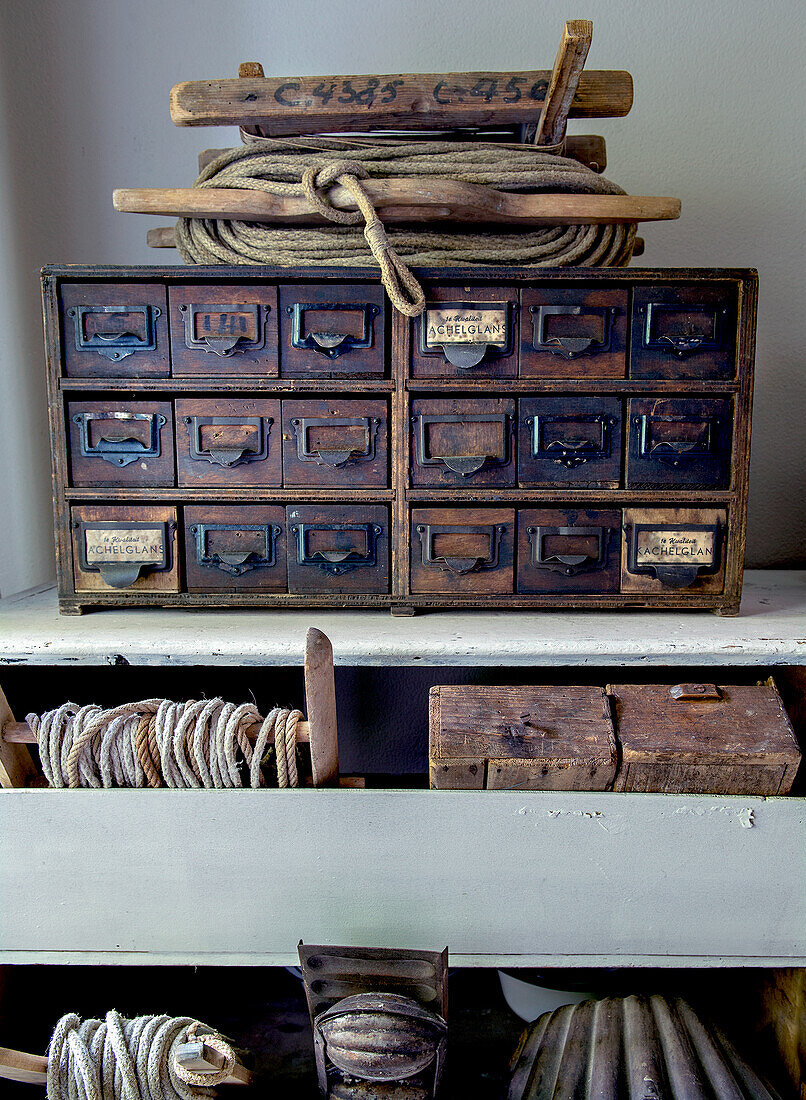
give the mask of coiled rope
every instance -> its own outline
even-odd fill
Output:
[[[67,1014],[58,1022],[49,1046],[47,1076],[47,1100],[197,1100],[215,1095],[211,1087],[226,1080],[235,1064],[235,1054],[231,1046],[214,1030],[196,1020],[163,1016],[142,1016],[127,1020],[113,1010],[108,1013],[105,1020],[89,1019],[82,1021],[76,1014]],[[224,1063],[218,1071],[202,1074],[186,1070],[174,1057],[176,1046],[200,1039],[223,1055]]]
[[[275,708],[264,718],[252,703],[238,705],[216,698],[178,703],[165,699],[149,699],[106,710],[94,704],[82,706],[69,702],[42,715],[28,714],[25,719],[37,738],[44,773],[51,787],[121,787],[224,788],[265,786],[265,770],[275,756],[278,787],[297,787],[299,781],[296,757],[296,726],[303,716],[301,711]]]
[[[338,227],[285,229],[259,223],[221,219],[179,219],[175,232],[176,245],[185,263],[266,264],[278,266],[361,266],[367,263],[367,245],[380,266],[383,283],[394,306],[407,316],[419,316],[425,305],[423,290],[407,266],[475,266],[517,264],[529,267],[560,266],[624,266],[631,260],[636,228],[634,224],[573,225],[495,233],[384,228],[360,180],[364,179],[426,177],[490,185],[501,191],[624,194],[624,190],[577,162],[528,145],[468,142],[365,143],[334,138],[300,137],[292,140],[255,139],[247,146],[224,151],[203,170],[193,185],[198,188],[230,188],[258,190],[281,196],[304,196],[322,216],[336,223]],[[337,209],[328,201],[326,190],[336,182],[349,191],[359,209],[354,212]]]

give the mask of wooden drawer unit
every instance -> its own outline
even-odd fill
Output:
[[[66,613],[113,605],[385,608],[402,616],[432,609],[687,608],[739,613],[746,517],[757,280],[753,271],[709,270],[464,268],[419,269],[427,309],[414,320],[396,312],[386,299],[377,268],[192,267],[48,268],[43,274],[60,609]],[[125,588],[108,582],[84,550],[73,522],[100,508],[104,522],[166,522],[167,559],[150,560]],[[90,556],[100,554],[101,536],[92,534]]]
[[[513,486],[516,481],[513,436],[515,425],[515,400],[492,396],[481,398],[413,399],[411,407],[412,454],[411,483],[415,486],[454,487],[498,487]]]
[[[386,593],[389,589],[389,570],[390,548],[388,508],[382,506],[358,504],[344,505],[288,505],[286,517],[288,546],[288,586],[291,593],[359,594]]]
[[[385,347],[385,301],[382,286],[367,284],[345,284],[319,286],[304,284],[283,286],[280,291],[281,374],[285,377],[355,377],[384,375],[386,366]]]
[[[621,398],[603,395],[591,396],[571,394],[562,396],[545,396],[521,399],[519,403],[518,448],[519,484],[525,487],[611,489],[621,484],[623,421],[623,402]]]
[[[282,416],[283,484],[287,487],[303,488],[312,487],[383,488],[389,484],[388,454],[389,424],[387,401],[336,399],[283,400]]]
[[[277,291],[275,286],[229,284],[225,289],[218,283],[186,286],[171,286],[168,293],[170,318],[172,373],[177,376],[245,377],[250,376],[276,377],[278,373],[277,320]]]
[[[564,289],[552,284],[535,289],[524,289],[522,294],[521,325],[520,374],[523,378],[549,379],[560,378],[625,378],[626,372],[627,335],[629,321],[628,291],[624,289]]]
[[[176,406],[178,485],[186,487],[213,487],[235,490],[247,487],[279,487],[282,482],[281,418],[279,401],[260,398],[235,397],[191,397],[177,399]]]
[[[204,505],[187,505],[183,510],[185,550],[185,577],[188,591],[215,591],[219,592],[266,591],[282,592],[287,589],[285,519],[285,508],[281,505]]]
[[[175,485],[173,410],[169,401],[123,401],[111,399],[106,401],[76,400],[67,403],[67,420],[69,428],[69,460],[71,485],[75,487],[106,487],[139,486],[167,487]]]
[[[179,590],[179,574],[176,536],[177,518],[176,508],[157,505],[79,505],[71,509],[72,546],[75,586],[76,592],[111,592],[136,595],[143,592],[175,592]]]

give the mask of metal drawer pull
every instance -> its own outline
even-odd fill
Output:
[[[570,360],[585,354],[595,354],[610,351],[611,347],[612,319],[621,311],[616,307],[568,306],[564,305],[541,305],[529,307],[532,315],[533,334],[532,343],[535,350],[541,352],[548,352]],[[548,334],[548,318],[557,316],[564,317],[598,318],[601,322],[601,337],[577,336],[552,336]]]
[[[581,572],[594,572],[605,568],[607,561],[607,553],[612,529],[603,527],[574,527],[528,526],[527,534],[531,549],[531,565],[536,568],[559,573],[568,576],[573,576]],[[566,538],[596,539],[596,549],[594,553],[546,553],[546,540],[555,537]]]
[[[721,701],[722,693],[716,685],[700,683],[686,683],[672,686],[669,690],[670,698],[676,702],[693,701]]]
[[[303,461],[312,461],[334,468],[340,468],[352,461],[374,461],[376,453],[375,448],[380,419],[375,417],[336,418],[332,417],[292,418],[291,423],[297,442],[297,457]],[[312,428],[359,427],[364,429],[364,444],[360,447],[352,447],[325,449],[311,449],[308,440],[308,434]]]
[[[255,569],[273,567],[276,563],[276,540],[281,531],[280,526],[273,524],[217,524],[199,523],[191,526],[190,530],[194,534],[196,543],[196,560],[198,565],[218,569],[237,577]],[[263,538],[266,547],[262,553],[248,549],[244,550],[237,547],[237,540],[247,533],[258,532]],[[232,549],[211,551],[208,544],[210,533],[232,533]]]
[[[653,416],[649,414],[633,417],[633,423],[639,428],[639,457],[654,459],[676,467],[684,460],[696,459],[716,455],[715,438],[715,428],[720,424],[720,418],[715,416],[700,419],[683,416]],[[652,434],[652,426],[659,423],[700,424],[706,428],[705,438],[697,440],[682,439],[653,441]]]
[[[511,355],[514,347],[514,325],[511,304],[507,302],[497,304],[458,302],[438,307],[429,307],[419,320],[420,352],[425,355],[442,354],[449,363],[461,370],[468,370],[478,366],[489,352],[505,357]]]
[[[419,524],[416,529],[421,542],[422,552],[422,562],[424,566],[441,566],[457,574],[462,575],[475,571],[493,570],[498,567],[500,542],[506,529],[505,525],[484,525],[474,526]],[[451,555],[435,556],[434,549],[434,542],[436,535],[457,534],[480,535],[489,538],[489,551],[485,556],[463,557]]]
[[[336,523],[332,524],[318,523],[300,523],[291,526],[291,532],[296,538],[298,564],[316,567],[333,576],[338,576],[360,567],[373,567],[377,564],[376,549],[377,538],[383,533],[383,529],[379,524],[365,523]],[[346,549],[316,550],[311,553],[308,548],[310,533],[322,531],[339,532],[354,532],[364,536],[365,548],[363,553],[353,548]]]
[[[263,349],[265,345],[265,318],[272,307],[254,303],[218,304],[214,305],[189,303],[178,306],[184,321],[184,338],[186,347],[223,357],[230,357],[235,354]],[[247,317],[252,321],[251,328],[247,322]],[[215,325],[212,318],[217,318]]]
[[[674,304],[651,302],[638,308],[645,318],[642,335],[643,345],[645,349],[664,351],[683,359],[694,352],[719,349],[723,348],[722,320],[729,313],[726,308],[718,308],[714,306]],[[665,333],[660,335],[656,334],[657,325],[663,316],[676,313],[701,314],[710,319],[710,331],[700,331],[690,322],[684,323],[679,331]]]
[[[76,351],[84,352],[96,352],[113,362],[121,360],[138,351],[151,351],[156,349],[155,319],[161,315],[161,308],[149,305],[135,306],[131,305],[97,306],[80,305],[68,308],[67,313],[73,320]],[[124,322],[113,332],[94,332],[87,336],[86,318],[93,315],[117,315],[124,318],[134,314],[143,316],[141,332],[133,330],[131,324]]]
[[[487,465],[506,465],[510,459],[510,438],[512,430],[510,414],[505,413],[498,415],[491,414],[469,415],[459,414],[453,415],[419,414],[413,417],[415,452],[415,462],[421,466],[437,466],[442,464],[461,477],[468,477],[478,472]],[[497,425],[501,431],[500,445],[496,453],[480,455],[433,455],[428,453],[427,428],[433,424],[467,424],[469,423],[485,423]]]
[[[532,430],[531,449],[532,458],[547,458],[569,469],[575,468],[590,460],[596,460],[609,457],[611,450],[611,429],[616,422],[614,417],[602,414],[582,414],[578,415],[550,414],[537,414],[525,417],[525,422],[530,425]],[[598,441],[582,438],[554,439],[545,444],[546,429],[549,424],[561,424],[569,427],[582,424],[599,425],[600,435]]]
[[[624,529],[628,547],[628,572],[653,576],[664,586],[674,588],[689,588],[703,575],[713,575],[719,571],[724,524],[717,522],[713,524],[627,524]]]
[[[161,428],[166,424],[166,417],[161,414],[149,413],[111,412],[82,412],[73,415],[72,420],[80,427],[80,453],[82,457],[96,457],[123,468],[136,460],[148,457],[159,457],[161,453],[160,436]],[[126,426],[136,423],[149,424],[149,439],[147,443],[133,435]],[[90,437],[90,425],[94,422],[110,422],[110,427],[103,429],[97,443],[93,444]]]
[[[190,459],[209,462],[229,468],[239,465],[266,459],[268,455],[269,437],[273,417],[240,417],[194,416],[185,418],[186,423],[190,424],[189,438]],[[206,447],[202,445],[201,432],[202,427],[237,426],[243,428],[252,427],[256,438],[254,443],[245,441]]]
[[[79,565],[82,571],[99,573],[106,584],[114,588],[127,588],[135,583],[143,571],[157,571],[169,569],[170,560],[169,539],[176,523],[161,521],[92,521],[76,520],[72,525],[78,532]]]
[[[291,346],[299,349],[316,351],[331,359],[335,359],[353,350],[361,350],[371,348],[374,342],[374,329],[373,320],[380,312],[380,308],[370,303],[361,304],[317,303],[296,303],[285,308],[292,320]],[[310,331],[305,333],[305,313],[309,310],[315,312],[332,311],[361,313],[363,318],[362,336],[358,337],[349,334],[323,331]]]

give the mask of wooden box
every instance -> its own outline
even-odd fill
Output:
[[[179,568],[176,535],[177,529],[177,509],[162,505],[83,505],[72,508],[71,523],[76,592],[176,592],[179,588]]]
[[[615,787],[624,791],[766,795],[785,794],[790,790],[801,759],[797,741],[777,689],[771,684],[731,686],[698,683],[672,685],[618,685],[607,688],[614,708],[621,761]]]
[[[616,773],[616,746],[611,715],[605,692],[601,687],[572,686],[554,687],[495,687],[455,685],[431,687],[429,710],[429,759],[431,788],[457,789],[606,790],[612,786]]]
[[[739,613],[744,552],[757,283],[754,271],[614,269],[438,268],[418,270],[428,308],[415,320],[395,312],[385,298],[377,268],[191,267],[45,269],[43,280],[60,610],[158,604],[182,607],[376,607],[404,615],[431,609],[684,608]],[[175,520],[176,568],[149,568],[133,585],[113,587],[80,566],[71,518],[76,508],[168,509]],[[284,516],[275,565],[255,565],[266,548],[265,531],[250,534],[253,565],[236,576],[207,561],[190,528],[221,509],[254,507]],[[83,413],[139,412],[164,417],[157,448],[147,420],[112,425],[71,419]],[[308,538],[317,523],[310,553],[298,543],[299,519]],[[280,543],[288,557],[284,584]]]

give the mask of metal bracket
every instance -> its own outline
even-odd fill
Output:
[[[297,564],[316,567],[333,576],[339,576],[359,567],[374,567],[377,563],[376,548],[377,538],[384,532],[381,525],[370,523],[299,523],[291,526],[290,531],[296,537],[297,549]],[[355,550],[337,550],[327,551],[319,550],[309,553],[307,546],[308,534],[313,531],[328,531],[339,532],[350,531],[362,533],[365,538],[366,552],[362,554]]]
[[[674,588],[687,588],[692,586],[700,576],[713,575],[719,572],[721,557],[721,546],[724,530],[722,522],[711,524],[666,524],[642,523],[625,525],[624,532],[628,547],[627,569],[630,573],[654,576],[664,586]],[[683,534],[694,532],[705,532],[713,534],[713,560],[711,564],[677,563],[666,562],[655,564],[638,564],[638,544],[641,531],[662,532],[675,532]]]
[[[572,526],[568,527],[528,526],[527,535],[531,548],[531,565],[535,568],[563,574],[570,577],[582,572],[586,573],[600,571],[606,567],[608,548],[612,532],[610,528]],[[593,555],[586,552],[576,554],[545,554],[545,539],[554,536],[573,538],[595,538],[597,542],[597,552]]]
[[[229,357],[240,352],[244,353],[265,348],[265,317],[270,312],[271,306],[252,303],[222,304],[199,304],[189,303],[178,306],[183,315],[185,344],[187,348],[214,354],[221,357]],[[200,337],[196,336],[196,318],[198,314],[209,315],[215,313],[222,319],[229,316],[233,318],[238,314],[250,314],[254,321],[255,339],[250,339],[245,334],[232,331],[216,334],[212,333]]]
[[[255,569],[273,567],[276,563],[276,541],[281,531],[280,526],[273,524],[233,524],[199,523],[191,526],[190,531],[195,535],[196,549],[196,561],[198,565],[218,569],[237,577]],[[251,550],[242,551],[233,547],[232,551],[217,551],[210,554],[207,543],[210,532],[232,532],[237,539],[238,534],[245,532],[259,532],[265,537],[265,550],[262,556]]]
[[[696,352],[708,350],[717,350],[723,348],[722,327],[721,319],[728,315],[728,310],[724,308],[720,309],[714,306],[675,304],[669,303],[651,302],[638,308],[645,316],[642,334],[642,342],[645,349],[664,351],[683,359]],[[659,336],[652,335],[656,319],[662,313],[698,313],[710,316],[712,321],[710,334],[695,331],[691,325],[677,333],[672,333]]]
[[[299,349],[317,351],[332,360],[353,350],[363,350],[372,347],[374,342],[374,317],[380,313],[380,307],[370,303],[361,304],[319,303],[296,303],[285,308],[292,319],[292,346]],[[304,334],[304,315],[307,310],[318,312],[325,311],[358,312],[363,313],[363,325],[361,337],[355,337],[348,334],[317,331]]]
[[[420,524],[416,529],[421,542],[423,566],[438,566],[445,567],[451,572],[461,575],[476,571],[494,570],[499,565],[499,551],[501,538],[506,529],[505,525],[475,525],[477,526]],[[457,534],[484,535],[489,538],[489,554],[485,557],[434,556],[434,537],[440,534]]]
[[[106,584],[114,588],[127,588],[134,584],[143,571],[155,572],[170,569],[170,533],[175,530],[176,523],[163,521],[97,521],[75,520],[72,525],[78,532],[78,548],[80,569],[86,572],[98,572]],[[94,531],[104,531],[113,536],[117,532],[120,538],[120,560],[89,562],[87,552],[87,535]],[[155,532],[159,538],[149,546],[143,546],[144,540],[124,537],[139,532]]]
[[[379,417],[318,417],[292,418],[291,423],[297,442],[297,457],[302,461],[311,461],[326,465],[332,468],[340,468],[353,461],[374,461],[376,453],[376,438],[380,423]],[[311,450],[308,445],[308,431],[318,427],[364,427],[365,439],[363,449],[351,448],[324,450]]]
[[[469,477],[486,467],[507,465],[510,460],[510,439],[512,431],[511,417],[509,413],[499,414],[464,415],[419,414],[412,417],[415,448],[415,462],[421,466],[438,466],[442,464],[452,472],[462,477]],[[462,424],[465,423],[494,423],[501,427],[501,444],[500,453],[496,455],[455,456],[429,455],[427,451],[427,427],[432,424]]]
[[[194,416],[184,418],[190,427],[189,434],[189,453],[192,460],[205,461],[229,468],[242,464],[264,460],[268,457],[269,438],[273,417],[242,417]],[[206,426],[254,426],[257,436],[257,441],[254,447],[243,444],[203,448],[201,440],[201,429]]]
[[[80,427],[80,453],[82,457],[99,458],[115,466],[124,467],[141,458],[159,457],[161,453],[160,437],[161,429],[166,424],[166,418],[163,414],[149,413],[111,412],[82,412],[74,414],[72,420]],[[115,439],[102,435],[97,444],[92,444],[90,437],[90,423],[99,421],[111,421],[122,424],[134,422],[150,422],[150,441],[146,444],[132,435]]]
[[[533,334],[532,343],[535,351],[546,352],[571,360],[586,354],[591,355],[610,351],[612,336],[612,319],[621,312],[618,307],[607,307],[552,305],[529,306],[532,316]],[[553,316],[574,317],[598,317],[602,323],[602,339],[591,337],[549,336],[547,332],[548,318]]]
[[[525,422],[532,426],[531,456],[536,459],[542,458],[551,460],[572,470],[590,460],[599,460],[609,457],[611,452],[610,428],[617,422],[614,417],[603,414],[536,414],[525,417]],[[557,439],[543,446],[543,428],[548,423],[583,424],[598,424],[600,428],[600,440],[596,442],[586,439]]]
[[[514,349],[514,339],[515,317],[512,302],[460,302],[438,303],[429,306],[419,320],[419,350],[422,355],[442,355],[451,364],[461,370],[469,370],[479,365],[485,358],[489,359],[510,356]],[[504,345],[481,342],[470,343],[458,342],[446,342],[430,344],[427,341],[427,317],[430,309],[440,310],[446,311],[453,310],[457,311],[470,310],[481,312],[486,310],[503,312],[505,317],[506,341]]]
[[[657,460],[676,467],[683,461],[715,455],[715,428],[720,424],[720,418],[716,416],[704,418],[642,414],[633,418],[633,423],[639,428],[639,457]],[[652,443],[652,425],[656,423],[703,424],[706,428],[706,436],[704,440],[668,440]]]
[[[95,352],[114,362],[122,360],[137,351],[152,351],[156,349],[156,336],[155,319],[161,315],[161,310],[158,306],[146,305],[133,306],[129,305],[97,306],[79,305],[68,308],[67,313],[73,320],[75,344],[76,350],[80,352]],[[111,333],[96,333],[89,337],[85,336],[85,316],[94,314],[143,314],[143,336],[123,328]]]

